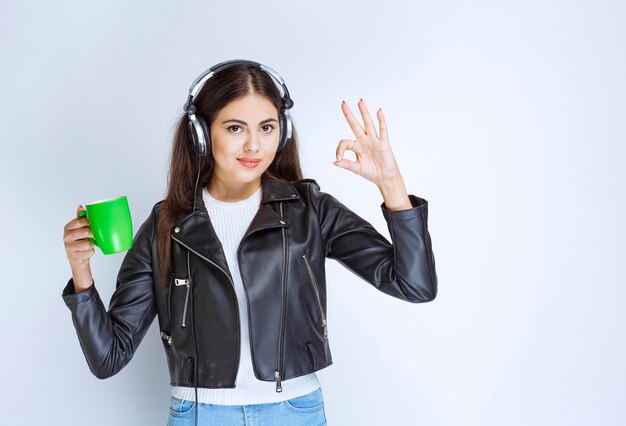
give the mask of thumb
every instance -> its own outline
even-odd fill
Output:
[[[340,159],[342,160],[337,160],[333,161],[333,164],[344,169],[349,170],[353,172],[359,174],[357,173],[358,167],[358,162],[345,159]]]

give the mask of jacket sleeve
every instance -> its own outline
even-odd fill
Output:
[[[112,296],[108,312],[105,308],[94,283],[86,290],[75,294],[73,278],[70,279],[62,293],[62,298],[71,312],[73,323],[83,352],[91,372],[98,378],[105,379],[118,373],[131,359],[156,315],[156,309],[152,275],[151,243],[154,233],[154,208],[152,214],[141,226],[133,239],[132,246],[124,257],[117,277],[116,288]]]
[[[437,278],[431,240],[427,225],[428,211],[428,201],[409,193],[412,208],[398,211],[388,211],[383,201],[380,206],[392,240],[392,244],[368,222],[352,211],[330,194],[320,191],[318,184],[314,182],[309,186],[311,199],[318,214],[323,241],[327,257],[336,260],[357,275],[384,293],[409,302],[415,303],[432,301],[437,296]]]

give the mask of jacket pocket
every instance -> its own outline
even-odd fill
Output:
[[[319,290],[317,283],[305,251],[301,255],[303,259],[307,269],[311,284],[315,293],[320,315],[322,319],[323,336],[325,340],[328,338],[327,327],[327,322],[323,310],[320,297]]]
[[[317,353],[314,346],[311,342],[306,342],[305,345],[305,350],[307,353],[309,357],[310,361],[310,371],[315,371],[316,365]]]
[[[189,357],[187,361],[187,380],[189,385],[193,385],[195,381],[195,376],[194,359],[193,357]]]
[[[175,274],[173,272],[170,277],[168,288],[168,318],[170,322],[170,326],[172,322],[171,309],[172,287],[172,286],[174,282],[174,278]]]

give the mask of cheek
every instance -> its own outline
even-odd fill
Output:
[[[229,145],[228,141],[220,140],[221,141],[212,142],[212,149],[214,157],[222,157],[231,156],[234,154],[234,150],[235,144],[231,143]]]
[[[279,143],[279,139],[278,135],[274,135],[266,141],[265,146],[265,151],[269,153],[275,153],[278,147]]]

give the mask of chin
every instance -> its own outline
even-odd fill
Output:
[[[261,170],[250,170],[249,173],[243,173],[239,175],[239,181],[244,182],[248,183],[253,182],[260,178],[263,173],[264,173],[265,169]]]

